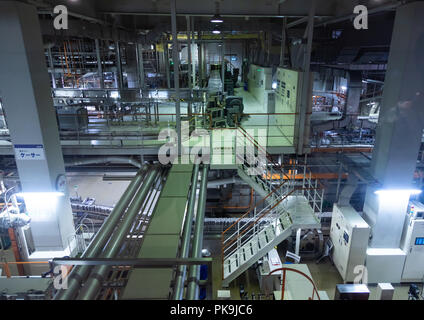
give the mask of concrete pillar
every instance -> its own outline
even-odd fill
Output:
[[[349,71],[349,80],[347,96],[346,105],[346,113],[348,116],[359,115],[359,108],[360,98],[362,90],[362,76],[361,71]]]
[[[375,189],[393,190],[408,189],[412,188],[412,181],[422,137],[424,122],[424,66],[422,62],[424,51],[424,2],[414,2],[397,8],[384,87],[382,102],[377,130],[376,143],[374,148],[371,167],[372,173],[380,184],[374,188],[368,188],[364,207],[364,217],[372,228],[372,239],[369,247],[378,248],[399,248],[402,230],[409,197],[408,193],[402,192],[380,196],[374,194]]]
[[[30,257],[35,258],[47,258],[51,256],[62,256],[70,253],[62,250],[68,247],[68,243],[74,232],[73,219],[68,195],[66,189],[61,197],[54,193],[62,189],[57,187],[57,182],[62,180],[65,172],[55,113],[51,97],[50,84],[45,59],[38,15],[35,7],[30,5],[14,1],[1,1],[0,6],[0,42],[2,43],[0,53],[0,93],[6,113],[8,126],[12,142],[15,147],[15,157],[22,190],[26,194],[25,199],[27,210],[31,218],[31,231],[36,252]]]
[[[302,86],[302,95],[300,104],[299,127],[298,141],[297,150],[298,154],[304,154],[304,148],[308,141],[309,136],[310,124],[310,114],[307,116],[308,113],[312,111],[311,100],[311,95],[312,87],[310,75],[310,65],[312,46],[314,26],[314,19],[316,8],[316,0],[311,0],[307,27],[305,31],[306,44],[303,48],[303,70],[304,74]]]

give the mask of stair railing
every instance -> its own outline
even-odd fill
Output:
[[[286,184],[286,180],[276,188],[265,197],[255,204],[257,205],[250,208],[238,219],[226,229],[221,233],[221,246],[222,268],[224,259],[228,256],[227,252],[229,251],[228,247],[232,244],[245,233],[247,232],[247,226],[249,226],[249,229],[256,227],[254,222],[261,220],[265,208],[271,208],[274,201],[270,203],[263,209],[258,211],[257,208],[266,202],[271,202],[270,198],[274,196],[277,191],[284,185]],[[245,227],[240,231],[241,222],[242,222]],[[282,198],[280,202],[283,200]]]

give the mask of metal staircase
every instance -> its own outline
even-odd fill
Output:
[[[265,148],[260,145],[246,130],[239,126],[235,135],[236,153],[237,172],[240,177],[259,194],[263,197],[267,197],[267,203],[273,203],[288,193],[294,185],[295,180],[293,175],[295,171],[293,170],[286,171],[279,163],[275,162],[267,152]]]
[[[274,162],[271,157],[258,142],[240,126],[237,133],[243,138],[241,144],[248,152],[236,152],[239,176],[257,192],[264,197],[255,207],[250,209],[222,233],[222,285],[225,287],[271,250],[275,246],[290,236],[293,229],[305,227],[319,227],[320,223],[314,212],[322,210],[323,191],[319,192],[318,181],[313,182],[309,173],[309,180],[306,174],[306,166],[304,170],[303,179],[297,185],[295,170],[286,171],[280,164]],[[239,141],[236,136],[236,151]],[[262,209],[256,210],[263,205]]]

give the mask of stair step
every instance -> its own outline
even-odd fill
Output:
[[[263,231],[258,234],[258,241],[260,245],[260,249],[264,248],[268,242],[266,239],[265,232]]]

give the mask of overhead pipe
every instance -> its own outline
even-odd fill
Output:
[[[132,203],[131,204],[118,227],[118,230],[113,235],[107,245],[107,248],[101,256],[103,258],[114,258],[122,246],[123,241],[125,240],[128,233],[148,194],[148,192],[156,178],[158,174],[158,168],[154,168],[147,174],[146,178],[141,187],[137,192]],[[103,265],[99,266],[96,266],[90,274],[88,279],[77,298],[83,300],[92,300],[97,295],[108,272],[110,266]]]
[[[195,228],[193,238],[191,256],[193,258],[200,258],[202,254],[203,238],[204,221],[206,201],[207,197],[207,187],[208,173],[209,165],[203,165],[202,176],[202,180],[200,190],[195,223]],[[200,266],[196,265],[197,266],[191,266],[189,270],[188,283],[186,297],[186,299],[191,300],[197,300],[199,293],[199,287],[198,283],[200,276]]]
[[[209,188],[213,188],[218,187],[222,185],[231,184],[241,184],[245,182],[240,178],[237,178],[233,176],[234,177],[229,178],[213,180],[212,181],[208,181],[207,186]]]
[[[198,177],[199,173],[199,164],[195,165],[191,183],[191,190],[189,202],[187,211],[187,215],[185,219],[182,239],[181,252],[181,258],[188,258],[189,252],[192,229],[192,225],[196,200],[197,186]],[[182,300],[183,297],[184,281],[186,277],[186,272],[187,268],[184,264],[178,267],[178,274],[177,278],[175,282],[174,293],[174,300]]]
[[[146,166],[143,169],[139,171],[135,177],[130,183],[108,217],[87,248],[83,253],[81,257],[84,258],[95,258],[104,248],[116,226],[121,219],[126,209],[132,200],[144,177]],[[88,266],[75,266],[67,277],[68,287],[67,289],[59,290],[53,299],[58,300],[72,300],[75,298],[82,283],[87,277],[91,268]]]
[[[138,168],[142,168],[142,163],[132,158],[126,157],[110,156],[106,156],[108,157],[89,158],[77,160],[67,161],[65,162],[65,166],[76,166],[92,164],[97,164],[110,162],[113,163],[127,163],[132,165]]]

